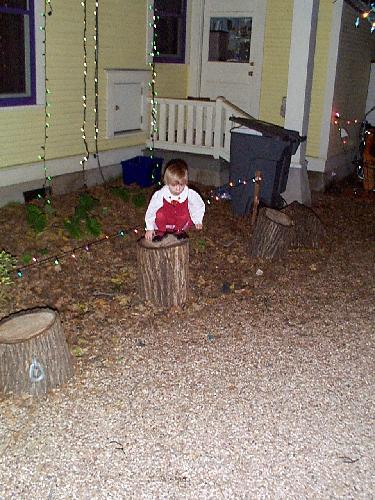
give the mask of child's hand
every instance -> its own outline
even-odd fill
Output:
[[[195,227],[197,230],[202,230],[203,226],[202,224],[196,224]]]
[[[145,239],[149,241],[151,241],[154,235],[154,231],[152,230],[146,230],[145,233]]]

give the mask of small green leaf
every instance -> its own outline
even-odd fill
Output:
[[[94,236],[99,236],[101,233],[101,226],[97,219],[91,217],[87,217],[86,220],[86,228],[88,232]]]
[[[82,357],[84,353],[83,349],[79,346],[75,346],[71,351],[74,356],[77,357]]]
[[[146,197],[144,193],[140,192],[133,194],[132,198],[132,202],[135,207],[140,208],[145,206],[146,204]]]

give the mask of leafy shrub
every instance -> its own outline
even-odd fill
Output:
[[[43,232],[46,227],[47,223],[47,216],[40,208],[33,204],[26,204],[26,219],[29,226],[37,233]]]
[[[138,193],[134,193],[132,197],[132,202],[134,206],[138,208],[143,207],[146,205],[146,198],[145,194],[141,192],[136,192]]]
[[[3,250],[0,253],[0,285],[10,285],[12,282],[10,275],[11,272],[15,269],[16,265],[16,259],[10,254]]]
[[[129,190],[123,187],[112,187],[111,190],[114,196],[116,196],[120,198],[125,202],[128,202],[130,198]]]
[[[80,196],[78,203],[75,209],[75,213],[71,218],[64,221],[64,228],[72,239],[79,239],[83,237],[86,232],[96,237],[100,235],[101,231],[101,226],[98,220],[91,214],[92,210],[98,206],[99,201],[90,195],[85,193]]]

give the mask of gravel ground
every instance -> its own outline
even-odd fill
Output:
[[[319,318],[297,328],[279,324],[278,314],[271,314],[254,322],[246,309],[235,309],[231,318],[223,317],[218,303],[213,309],[200,311],[201,325],[210,325],[209,334],[191,328],[178,317],[171,318],[169,331],[148,329],[133,338],[124,337],[114,348],[118,356],[95,361],[89,370],[82,371],[74,381],[38,402],[27,399],[4,401],[1,407],[1,426],[0,497],[5,499],[34,497],[43,499],[164,498],[375,498],[374,387],[374,333],[366,322],[361,321],[361,307],[347,309],[345,304],[337,304],[337,315],[331,320]]]
[[[0,499],[214,499],[301,499],[375,499],[375,330],[374,325],[375,199],[357,195],[351,189],[318,197],[315,204],[329,234],[324,247],[318,250],[297,249],[281,262],[250,261],[245,251],[247,235],[240,235],[227,209],[214,206],[208,214],[207,231],[202,236],[191,235],[191,297],[185,308],[157,311],[140,304],[136,292],[134,240],[96,249],[73,265],[64,262],[59,273],[42,266],[12,286],[12,300],[6,303],[0,317],[23,308],[48,305],[58,308],[72,353],[79,347],[84,355],[75,359],[75,378],[43,399],[0,397]],[[4,231],[10,225],[18,229],[20,207],[8,208],[0,219],[0,233],[12,236],[8,249],[19,256],[27,245],[52,245],[50,253],[58,252],[61,238],[52,239],[53,232],[33,240],[22,226],[18,232]],[[122,213],[114,203],[110,222],[114,224],[114,213]],[[236,237],[231,247],[222,243]],[[132,216],[143,217],[142,208]]]

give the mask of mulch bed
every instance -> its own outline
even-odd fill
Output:
[[[93,214],[101,223],[102,235],[96,239],[87,235],[81,239],[74,240],[64,231],[63,220],[73,215],[80,193],[52,197],[53,214],[49,215],[47,228],[38,235],[27,224],[25,206],[13,204],[0,209],[1,248],[16,256],[20,266],[27,255],[37,258],[23,270],[21,279],[12,274],[13,283],[3,289],[0,307],[0,319],[19,310],[48,306],[59,311],[70,348],[75,355],[81,359],[83,367],[99,357],[110,357],[112,346],[124,336],[133,336],[136,342],[141,342],[143,328],[155,327],[168,329],[171,315],[196,324],[197,328],[204,329],[199,317],[201,311],[220,309],[225,312],[229,322],[236,308],[248,310],[253,320],[275,308],[279,309],[280,321],[299,324],[335,300],[347,300],[349,287],[370,300],[373,290],[369,276],[373,278],[375,193],[365,193],[357,181],[349,180],[333,186],[327,193],[313,193],[313,208],[327,229],[327,239],[321,250],[301,249],[291,251],[286,259],[274,261],[253,260],[248,256],[247,247],[251,235],[250,216],[244,218],[233,216],[229,201],[212,201],[207,207],[203,231],[192,231],[190,235],[190,298],[183,307],[170,310],[161,310],[140,300],[137,287],[136,241],[143,232],[145,206],[136,207],[132,201],[132,195],[140,191],[134,186],[129,188],[130,198],[124,201],[102,186],[90,189],[90,194],[100,201]],[[210,189],[198,186],[205,199],[210,199]],[[148,200],[153,192],[151,188],[142,190]],[[116,235],[120,230],[130,230],[124,237]],[[132,230],[137,227],[141,228],[138,235]]]

